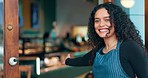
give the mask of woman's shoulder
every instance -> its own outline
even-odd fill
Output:
[[[127,49],[134,49],[136,48],[141,49],[139,48],[143,49],[142,48],[135,40],[129,39],[125,39],[127,40],[123,40],[121,43],[120,48]]]
[[[135,41],[130,39],[127,39],[123,41],[120,46],[120,53],[127,56],[129,55],[133,55],[131,56],[135,55],[144,54],[145,53],[143,48]]]

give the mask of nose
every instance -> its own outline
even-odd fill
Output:
[[[100,23],[99,27],[100,26],[101,27],[105,25],[105,21],[101,20]]]

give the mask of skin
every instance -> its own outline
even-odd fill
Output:
[[[103,39],[105,43],[105,47],[103,49],[103,53],[105,54],[109,52],[111,50],[116,48],[117,42],[118,40],[116,36],[115,31],[114,24],[111,24],[110,20],[110,16],[105,8],[102,8],[98,10],[95,15],[94,22],[94,26],[95,30],[99,37],[103,38]]]

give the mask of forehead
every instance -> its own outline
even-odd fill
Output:
[[[106,9],[104,8],[102,8],[98,10],[97,11],[95,14],[95,19],[97,17],[101,18],[102,17],[106,17],[110,16]]]

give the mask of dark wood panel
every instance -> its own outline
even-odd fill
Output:
[[[18,54],[18,0],[4,0],[4,57],[5,55],[4,60],[4,78],[19,78],[19,69],[18,64],[14,66],[9,65],[8,61],[10,57],[16,57],[20,56]]]
[[[104,2],[113,2],[115,0],[104,0]]]

